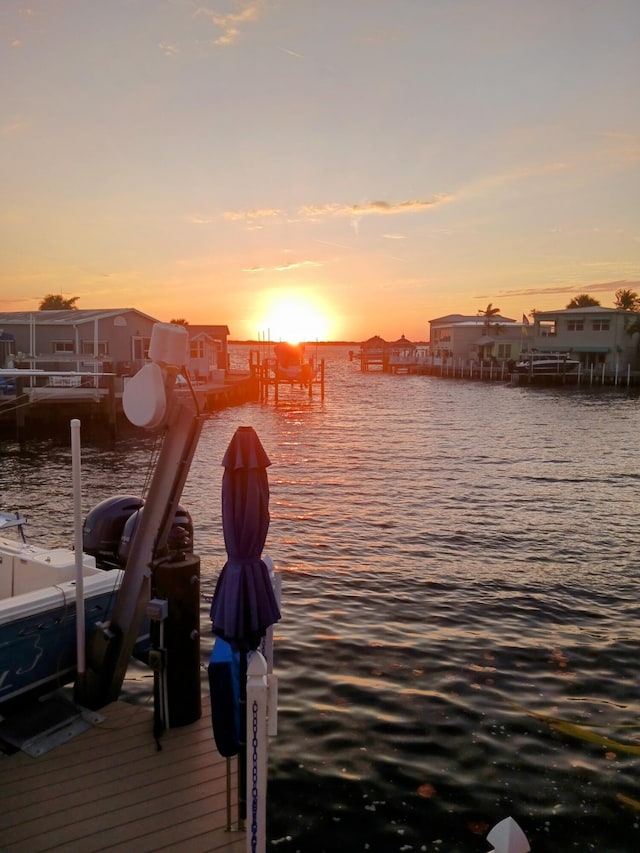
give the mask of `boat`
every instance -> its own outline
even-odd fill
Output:
[[[274,369],[277,379],[281,381],[297,382],[304,385],[308,384],[313,378],[313,364],[311,360],[305,362],[305,347],[303,343],[295,344],[280,342],[274,346],[274,354],[275,358]]]
[[[79,492],[74,481],[75,547],[53,547],[28,542],[23,530],[27,520],[19,513],[0,512],[0,718],[23,702],[76,680],[84,673],[84,652],[88,652],[89,671],[97,670],[97,686],[86,687],[86,707],[98,707],[117,697],[131,654],[144,659],[150,648],[149,614],[145,612],[146,579],[155,560],[178,560],[192,554],[193,532],[189,515],[178,503],[200,432],[201,416],[182,405],[169,406],[178,370],[173,365],[183,365],[184,330],[171,324],[156,324],[151,341],[149,370],[135,383],[125,411],[132,422],[153,429],[161,425],[166,433],[146,500],[132,495],[118,495],[96,504],[82,523],[79,514]],[[84,601],[84,611],[76,620],[76,598]],[[154,346],[157,351],[156,362],[151,354]]]
[[[76,672],[76,553],[71,548],[54,548],[28,543],[25,539],[23,527],[26,522],[23,516],[0,513],[0,713],[18,700],[44,693],[73,680]],[[82,566],[86,620],[88,624],[107,619],[115,592],[120,586],[122,571],[110,571],[98,568],[95,557],[85,553],[82,558]],[[13,538],[4,533],[11,527],[20,534]]]
[[[555,374],[564,375],[578,372],[580,365],[579,360],[571,357],[569,353],[553,352],[531,352],[527,353],[523,353],[520,360],[515,364],[515,372],[533,375],[550,375]]]

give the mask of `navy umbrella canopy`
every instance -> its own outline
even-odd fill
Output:
[[[228,558],[218,580],[211,607],[212,631],[228,642],[234,649],[243,652],[257,649],[268,628],[281,618],[267,567],[261,558],[270,522],[267,468],[271,463],[253,427],[238,427],[221,462],[225,469],[222,482],[222,515],[224,539]]]

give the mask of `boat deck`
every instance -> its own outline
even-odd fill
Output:
[[[36,759],[23,752],[0,756],[0,850],[21,853],[73,849],[75,853],[149,851],[179,850],[236,853],[246,850],[246,834],[235,830],[237,795],[236,759],[232,759],[232,832],[227,831],[227,761],[217,753],[212,733],[209,697],[202,695],[202,718],[194,724],[165,731],[160,741],[162,749],[158,750],[153,735],[153,716],[149,708],[119,700],[98,712],[106,719]]]

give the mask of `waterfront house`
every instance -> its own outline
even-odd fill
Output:
[[[14,337],[12,358],[15,367],[34,368],[45,370],[93,371],[97,365],[97,372],[114,372],[119,375],[132,375],[145,363],[153,325],[157,320],[135,309],[94,309],[76,310],[70,309],[0,313],[0,328]]]
[[[210,380],[218,377],[229,368],[228,342],[229,330],[226,325],[189,325],[187,327],[189,334],[190,347],[189,368],[190,374],[197,380]]]
[[[481,315],[472,315],[451,314],[430,321],[430,333],[429,356],[433,363],[441,364],[451,360],[458,362],[491,360],[506,361],[518,358],[522,349],[527,347],[523,323],[497,315],[489,321]]]
[[[569,353],[580,361],[582,370],[603,370],[610,375],[620,374],[639,369],[638,341],[640,337],[637,333],[632,335],[627,331],[633,322],[640,319],[640,312],[597,306],[581,307],[552,311],[534,311],[534,321],[528,331],[528,349],[549,352]]]
[[[3,346],[0,350],[3,360],[2,367],[28,367],[52,371],[86,371],[131,376],[146,363],[152,327],[158,320],[136,309],[122,308],[118,309],[70,309],[0,313]],[[229,330],[226,325],[188,325],[190,344],[189,372],[195,377],[204,380],[211,379],[228,366],[228,352],[227,345]]]

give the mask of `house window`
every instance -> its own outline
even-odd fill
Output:
[[[594,320],[592,324],[593,331],[609,331],[610,327],[610,320]]]
[[[199,359],[204,358],[205,352],[204,340],[195,340],[190,342],[190,358],[195,359]]]
[[[584,319],[579,320],[569,320],[567,325],[568,331],[584,331]]]
[[[93,356],[94,352],[94,341],[81,341],[81,351],[83,355],[88,355]],[[102,356],[106,356],[108,353],[108,342],[104,341],[98,341],[98,355]]]
[[[498,344],[498,352],[497,357],[503,359],[509,359],[511,356],[511,352],[512,348],[511,344]]]
[[[132,341],[133,359],[139,361],[143,360],[148,358],[148,352],[150,344],[150,338],[146,337],[133,337]]]
[[[550,337],[556,335],[556,325],[555,321],[540,321],[540,337]]]
[[[53,353],[74,353],[74,345],[72,341],[53,341]]]

